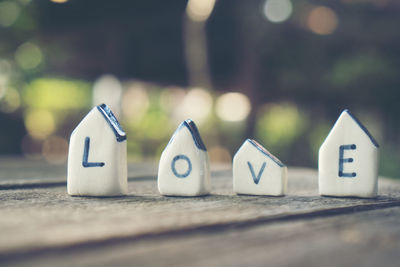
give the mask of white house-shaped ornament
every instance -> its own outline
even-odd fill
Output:
[[[257,195],[283,196],[286,192],[287,184],[287,167],[278,159],[253,139],[247,139],[238,150],[233,159],[233,189],[236,194]]]
[[[327,196],[350,197],[358,197],[369,198],[376,197],[377,193],[378,181],[379,145],[368,131],[357,118],[352,115],[348,110],[344,110],[333,127],[325,140],[319,150],[319,194]]]
[[[185,120],[176,130],[168,144],[162,153],[159,164],[158,175],[158,187],[159,191],[162,195],[175,196],[197,196],[209,194],[210,189],[210,175],[208,154],[195,123],[191,120]]]
[[[115,196],[127,194],[127,149],[126,134],[122,128],[114,115],[107,105],[103,104],[93,108],[79,124],[72,133],[70,139],[68,160],[67,189],[69,195],[86,196]]]

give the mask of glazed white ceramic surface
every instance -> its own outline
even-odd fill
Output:
[[[196,196],[209,194],[210,188],[210,175],[208,154],[196,126],[192,120],[186,120],[177,128],[170,141],[162,153],[159,164],[158,175],[158,187],[159,191],[162,195],[175,196]]]
[[[115,196],[127,194],[127,148],[126,135],[115,117],[105,104],[94,107],[84,118],[75,129],[71,135],[70,139],[68,161],[67,186],[68,194],[79,196]]]
[[[238,150],[233,159],[233,189],[236,194],[257,195],[283,196],[286,192],[287,184],[287,167],[279,160],[258,143],[252,139],[247,139]]]
[[[378,183],[379,145],[365,127],[348,110],[344,110],[340,116],[325,140],[319,150],[319,193],[322,195],[344,197],[362,197],[367,198],[376,197],[377,193]]]

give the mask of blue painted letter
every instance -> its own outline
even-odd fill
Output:
[[[349,173],[344,173],[343,171],[343,167],[344,163],[350,163],[354,161],[353,158],[344,158],[344,150],[354,150],[356,149],[356,145],[354,144],[350,144],[352,145],[341,145],[339,148],[339,177],[349,177],[351,178],[356,176],[356,174],[355,172]]]
[[[258,184],[260,180],[262,174],[265,168],[266,164],[266,162],[263,163],[259,172],[257,176],[255,174],[253,167],[250,162],[247,162],[251,173],[255,184]]]
[[[190,159],[185,155],[184,155],[181,154],[174,157],[171,163],[171,167],[172,171],[176,177],[181,178],[185,178],[191,173],[192,169],[192,165]],[[177,160],[183,160],[187,161],[188,167],[187,171],[183,173],[178,173],[176,170],[175,165]]]
[[[88,167],[102,167],[106,164],[102,162],[88,162],[89,151],[90,147],[90,137],[86,137],[85,140],[84,151],[83,155],[83,159],[82,163],[83,167],[87,168]]]

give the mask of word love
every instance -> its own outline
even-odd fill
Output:
[[[127,194],[126,134],[107,105],[103,104],[92,109],[72,133],[70,140],[68,167],[68,191],[69,195],[94,196],[114,196]],[[321,195],[332,196],[375,197],[377,193],[378,159],[378,144],[366,129],[349,111],[345,110],[341,115],[319,150],[319,191]],[[192,120],[185,120],[177,129],[161,155],[158,172],[158,190],[162,195],[171,196],[198,196],[210,194],[210,174],[209,159],[206,147],[195,124]],[[288,175],[286,166],[255,140],[247,139],[238,150],[233,159],[233,189],[236,194],[257,195],[282,196],[286,194]]]

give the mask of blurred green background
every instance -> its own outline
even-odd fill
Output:
[[[9,0],[0,2],[0,155],[20,155],[57,164],[66,162],[69,136],[76,125],[94,105],[105,102],[113,109],[128,134],[128,151],[130,160],[157,160],[173,132],[182,120],[192,118],[197,124],[208,149],[212,163],[228,162],[246,138],[254,138],[288,165],[317,167],[318,149],[342,110],[348,108],[359,118],[376,138],[381,146],[380,175],[400,178],[400,118],[400,36],[397,28],[400,24],[400,0],[248,0],[133,1],[77,0]]]

